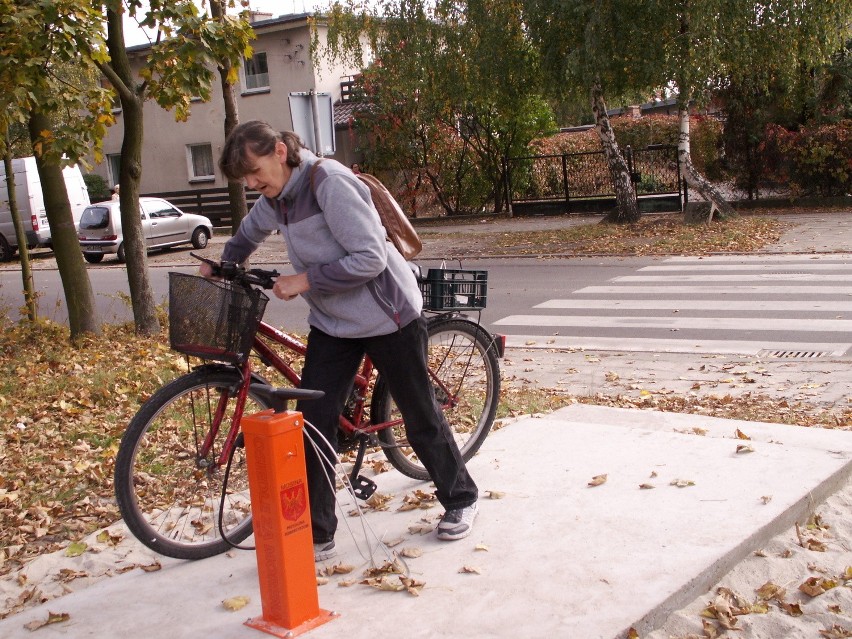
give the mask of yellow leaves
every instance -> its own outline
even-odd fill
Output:
[[[811,597],[815,597],[820,595],[833,588],[837,587],[837,582],[833,580],[819,577],[809,577],[806,581],[799,585],[798,589],[802,592]]]
[[[246,606],[250,602],[250,598],[246,596],[237,596],[229,598],[222,601],[222,607],[231,612],[240,610]]]
[[[531,255],[564,254],[568,249],[572,254],[605,253],[628,255],[704,254],[712,252],[750,252],[777,241],[786,225],[775,219],[743,216],[710,225],[684,225],[676,216],[644,214],[638,223],[629,225],[586,225],[550,230],[478,235],[476,244],[466,254],[489,254],[478,247],[487,246],[487,250],[504,252],[509,249],[514,253]]]
[[[88,547],[87,543],[81,542],[73,542],[66,547],[65,556],[70,557],[76,557],[81,555],[87,551]]]

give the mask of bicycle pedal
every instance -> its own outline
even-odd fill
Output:
[[[355,495],[358,499],[365,500],[369,499],[374,494],[377,489],[377,484],[371,480],[359,474],[352,483],[352,488]]]

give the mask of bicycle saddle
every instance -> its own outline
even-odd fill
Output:
[[[275,412],[278,413],[285,411],[290,400],[300,400],[307,401],[322,398],[325,392],[318,390],[285,387],[277,388],[269,385],[257,384],[251,384],[251,391],[266,401]]]

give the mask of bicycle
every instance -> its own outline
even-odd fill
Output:
[[[260,289],[271,288],[279,272],[224,263],[219,270],[220,280],[209,280],[193,275],[170,273],[169,337],[173,350],[206,360],[190,372],[164,385],[142,405],[123,435],[116,458],[115,491],[120,513],[134,536],[157,553],[180,559],[200,559],[216,555],[245,540],[252,532],[247,472],[240,430],[241,415],[271,408],[261,389],[270,385],[253,366],[253,358],[278,372],[293,386],[299,387],[298,361],[307,348],[298,338],[261,321],[268,297]],[[466,462],[478,451],[494,422],[500,391],[499,359],[503,356],[504,336],[489,333],[461,310],[481,311],[485,304],[487,272],[431,268],[426,277],[419,276],[428,326],[430,375],[435,392]],[[349,479],[358,498],[367,499],[376,489],[375,483],[359,474],[368,448],[381,448],[391,465],[411,479],[428,480],[429,476],[406,441],[405,427],[384,380],[365,356],[339,423],[339,450],[358,450]]]

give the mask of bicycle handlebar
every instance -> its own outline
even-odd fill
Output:
[[[273,288],[275,281],[281,274],[276,270],[269,270],[254,268],[248,270],[236,263],[227,261],[218,262],[191,252],[190,255],[198,260],[207,264],[213,269],[213,275],[228,281],[235,281],[239,283],[259,286],[264,289],[269,289]]]

